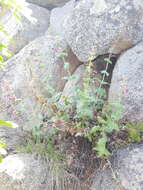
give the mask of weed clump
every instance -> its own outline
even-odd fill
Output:
[[[46,87],[50,96],[46,101],[45,99],[42,109],[47,109],[50,114],[50,118],[45,115],[41,118],[42,122],[40,127],[34,127],[32,131],[31,136],[27,141],[26,145],[20,148],[23,151],[39,154],[61,164],[65,171],[70,174],[74,174],[82,182],[88,179],[93,172],[100,166],[101,161],[106,160],[113,150],[132,142],[137,142],[141,141],[143,133],[143,128],[141,124],[137,124],[129,123],[125,124],[121,123],[123,110],[124,109],[122,105],[117,103],[110,103],[106,101],[111,78],[110,73],[109,73],[113,63],[112,54],[104,58],[104,69],[97,73],[95,73],[94,66],[93,57],[90,57],[89,62],[85,64],[85,71],[83,79],[83,83],[81,88],[76,87],[76,92],[74,98],[74,104],[69,97],[63,97],[62,102],[59,100],[61,96],[62,92],[57,92],[50,86]],[[67,72],[67,76],[63,78],[63,80],[70,81],[75,79],[75,76],[70,73],[70,63],[66,62],[65,61],[66,52],[62,52],[60,55],[64,63],[64,68]]]

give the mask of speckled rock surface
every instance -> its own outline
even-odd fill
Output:
[[[64,23],[72,11],[75,5],[75,0],[71,0],[70,2],[66,3],[63,7],[59,7],[54,9],[51,11],[50,22],[50,26],[48,31],[53,35],[57,35],[65,37],[64,36],[64,27],[63,29]]]
[[[15,128],[5,127],[0,126],[0,141],[4,142],[6,145],[5,150],[6,148],[7,153],[9,153],[16,150],[18,146],[22,144],[24,141],[25,143],[25,135],[19,128]]]
[[[94,181],[92,188],[92,190],[107,190],[105,189],[112,190],[121,190],[119,189],[128,190],[142,190],[143,188],[143,145],[141,144],[139,145],[131,145],[124,148],[122,148],[113,153],[113,155],[111,159],[111,164],[112,170],[111,168],[107,168],[96,173],[93,181]],[[116,177],[116,178],[113,177],[117,176]]]
[[[112,80],[109,93],[109,101],[112,102],[116,102],[120,103],[125,106],[124,107],[124,112],[123,117],[124,115],[124,120],[133,121],[143,121],[143,70],[143,43],[141,43],[130,49],[121,55],[114,68]]]
[[[0,165],[0,186],[1,190],[42,190],[47,190],[50,187],[51,180],[49,171],[48,170],[48,164],[42,160],[38,159],[36,159],[33,155],[27,154],[19,154],[15,155],[11,155],[6,157]],[[49,185],[49,187],[48,188],[48,183]],[[49,183],[48,182],[49,179]]]
[[[96,56],[105,54],[109,52],[115,53],[117,54],[130,47],[142,40],[143,36],[143,1],[127,0],[117,1],[119,0],[83,0],[81,1],[77,1],[75,7],[70,15],[64,25],[65,31],[65,36],[67,41],[69,45],[77,56],[81,61],[87,61],[89,57],[93,54]]]
[[[64,5],[65,1],[66,2],[70,0],[27,0],[27,2],[35,4],[45,8],[52,9],[58,6],[60,6]]]
[[[125,148],[121,149],[119,149],[114,155],[114,160],[113,165],[115,172],[116,174],[117,172],[117,177],[121,182],[123,186],[124,187],[128,190],[142,190],[143,188],[143,145],[135,145],[137,146],[132,145]]]
[[[60,55],[63,51],[69,53],[65,60],[70,63],[70,72],[73,73],[76,69],[80,63],[79,62],[63,40],[62,38],[49,36],[44,36],[39,38],[38,38],[30,43],[15,56],[7,61],[7,65],[4,69],[0,71],[0,108],[0,118],[4,120],[13,121],[25,129],[30,129],[35,126],[39,126],[41,122],[41,116],[43,109],[43,104],[49,96],[48,85],[52,86],[57,92],[62,91],[66,82],[62,77],[67,76],[67,72],[64,68],[64,59]]]
[[[28,154],[14,154],[16,155],[11,155],[6,157],[0,165],[0,186],[1,190],[54,190],[81,190],[81,187],[77,179],[72,176],[62,169],[57,165],[56,166],[47,160],[46,162],[46,159],[41,159],[41,158],[34,155]]]
[[[61,104],[66,96],[67,98],[68,96],[68,100],[73,103],[74,103],[76,94],[76,90],[78,87],[78,89],[82,87],[83,83],[83,78],[85,70],[85,66],[84,65],[80,65],[73,74],[76,77],[72,80],[70,80],[66,83],[62,93],[62,95],[59,101]]]

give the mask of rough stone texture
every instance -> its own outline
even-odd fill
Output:
[[[65,5],[63,4],[67,2],[70,0],[27,0],[27,2],[35,4],[45,8],[52,9],[58,6],[60,6]]]
[[[114,68],[112,80],[109,92],[109,101],[112,102],[118,102],[124,105],[124,119],[132,122],[133,121],[143,121],[143,92],[143,63],[143,43],[141,43],[130,49],[121,55]]]
[[[59,101],[59,102],[63,103],[62,102],[65,97],[68,97],[68,101],[69,99],[73,104],[76,93],[76,88],[81,88],[83,83],[83,78],[85,67],[84,65],[80,65],[73,74],[75,77],[75,79],[71,80],[68,81],[65,85],[64,89],[62,93],[62,95]]]
[[[107,190],[105,189],[112,190],[118,190],[122,189],[129,190],[142,190],[143,188],[143,145],[141,144],[139,145],[131,145],[127,147],[123,148],[120,149],[113,153],[113,155],[111,159],[111,164],[114,174],[112,173],[111,169],[107,168],[108,169],[100,170],[95,174],[94,181],[92,188],[92,190]],[[116,175],[116,179],[113,179],[113,175]],[[118,184],[116,183],[119,182]]]
[[[6,145],[5,149],[9,152],[16,150],[16,149],[19,145],[25,141],[25,138],[23,132],[19,129],[12,128],[8,127],[4,127],[0,126],[0,140],[5,143],[6,143]]]
[[[51,162],[41,159],[36,156],[28,154],[19,154],[15,155],[11,155],[6,157],[0,165],[0,186],[1,190],[54,190],[81,190],[81,187],[78,180],[73,176],[64,171],[59,165],[55,165]]]
[[[56,8],[51,11],[50,22],[50,27],[48,31],[51,31],[49,32],[53,35],[59,35],[64,37],[64,29],[63,27],[64,23],[66,20],[68,16],[72,11],[74,7],[75,3],[75,0],[71,0],[71,1],[67,3],[62,7]]]
[[[4,69],[0,71],[0,108],[0,118],[6,120],[13,121],[18,124],[25,129],[30,129],[36,125],[40,125],[41,121],[39,117],[41,118],[41,115],[44,108],[44,104],[49,95],[48,86],[50,85],[57,91],[62,91],[66,82],[62,77],[67,76],[67,71],[64,70],[64,59],[60,55],[62,51],[67,52],[68,56],[65,57],[65,61],[70,62],[70,72],[73,73],[76,69],[80,63],[79,62],[63,40],[60,37],[44,36],[33,41],[29,44],[23,49],[15,56],[7,61],[7,65]]]
[[[41,91],[46,95],[48,95],[46,87],[48,87],[48,85],[50,85],[57,91],[62,91],[66,82],[67,81],[62,78],[68,75],[67,71],[64,68],[64,63],[67,62],[71,65],[69,70],[72,74],[81,63],[79,62],[68,46],[64,39],[58,36],[53,36],[47,35],[37,39],[31,43],[26,47],[24,49],[19,55],[20,62],[22,63],[26,63],[31,66],[29,66],[33,75],[33,77],[36,77],[37,81],[40,81],[41,85]],[[23,54],[25,55],[23,59],[22,61],[21,58]],[[65,56],[60,55],[65,52]]]
[[[75,8],[69,16],[67,20],[64,25],[65,31],[65,37],[69,45],[77,56],[82,62],[87,61],[92,54],[96,56],[105,54],[111,52],[117,54],[131,47],[138,42],[142,40],[143,36],[143,4],[142,0],[138,1],[132,0],[124,0],[120,1],[116,0],[83,0],[81,1],[77,2]]]
[[[107,170],[107,168],[103,170],[98,170],[95,175],[92,180],[93,180],[93,184],[92,185],[91,190],[108,190],[106,189],[111,190],[120,190],[119,188],[113,179],[113,178],[112,174],[111,169],[108,168]]]
[[[25,55],[21,54],[21,55],[18,54],[18,56],[13,58],[11,59],[7,62],[7,66],[4,71],[1,71],[1,75],[0,92],[1,96],[0,97],[0,118],[4,120],[12,121],[19,125],[20,128],[29,129],[30,129],[36,125],[39,125],[40,119],[39,121],[40,109],[40,103],[37,101],[36,96],[38,94],[34,94],[35,91],[33,91],[32,84],[32,77],[31,77],[29,69],[23,64],[23,66],[19,60],[24,58]],[[19,55],[21,57],[19,58],[18,57]]]
[[[1,43],[7,44],[8,45],[10,50],[14,53],[16,53],[31,41],[38,37],[43,35],[48,28],[49,24],[50,16],[50,12],[47,10],[38,6],[32,4],[28,4],[27,9],[28,7],[28,12],[26,9],[25,11],[31,14],[32,19],[33,17],[33,22],[30,22],[26,17],[25,19],[24,15],[19,23],[12,15],[8,10],[5,14],[4,14],[0,20],[0,25],[1,23],[4,27],[6,32],[8,32],[9,36],[9,37],[13,39],[14,43],[10,43],[8,40],[7,36],[6,36],[2,33],[0,33],[0,37]]]
[[[51,183],[50,180],[49,174],[47,168],[48,168],[48,164],[45,162],[41,160],[34,158],[34,156],[26,154],[19,154],[17,155],[11,155],[5,158],[0,166],[0,186],[1,190],[45,190],[49,189],[48,186],[48,182],[46,185],[45,183],[49,180],[49,184]]]

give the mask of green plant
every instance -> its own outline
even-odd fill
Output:
[[[76,112],[75,117],[77,121],[78,119],[78,126],[85,128],[89,128],[88,132],[84,135],[94,144],[93,150],[97,151],[97,152],[100,157],[109,155],[109,152],[106,147],[108,140],[107,134],[112,132],[116,130],[117,132],[119,129],[119,122],[122,117],[122,114],[123,108],[120,104],[110,103],[106,104],[105,100],[106,94],[106,90],[105,92],[104,86],[109,84],[104,80],[109,76],[109,73],[107,72],[109,64],[113,64],[112,63],[109,55],[109,57],[105,59],[106,65],[105,70],[101,71],[102,77],[102,79],[96,78],[92,79],[90,75],[92,71],[91,69],[92,67],[92,61],[91,63],[92,57],[90,60],[86,70],[86,75],[84,82],[83,89],[78,91],[77,97],[78,97],[76,104]],[[94,80],[98,81],[99,87],[95,89],[91,87]],[[96,122],[96,126],[95,124],[91,124],[92,120]]]
[[[79,121],[80,121],[81,125],[81,127],[86,127],[90,124],[91,120],[95,120],[95,115],[97,112],[97,111],[101,110],[104,103],[105,96],[106,94],[105,89],[101,88],[101,86],[98,87],[100,88],[94,86],[95,83],[98,84],[102,82],[103,83],[99,78],[93,78],[91,77],[92,69],[92,57],[91,57],[88,64],[86,65],[85,74],[84,74],[85,76],[83,82],[83,87],[82,89],[78,89],[77,92],[75,99],[76,99],[76,107],[75,116],[74,118]]]
[[[49,132],[45,132],[41,130],[43,129],[37,127],[33,127],[31,134],[27,140],[24,144],[17,147],[17,151],[20,152],[33,153],[42,156],[47,157],[53,160],[54,161],[58,161],[62,159],[63,158],[62,154],[60,154],[57,150],[56,152],[55,145],[55,138],[57,134],[57,130],[54,128],[52,128]]]
[[[132,122],[134,123],[127,123],[125,127],[126,131],[127,129],[128,134],[128,138],[129,142],[140,142],[143,136],[143,123],[139,122],[140,123],[136,122]]]
[[[106,65],[105,70],[101,71],[102,78],[92,78],[92,57],[90,58],[85,70],[83,85],[82,89],[77,89],[77,92],[75,98],[76,105],[73,107],[69,100],[67,96],[64,103],[64,109],[61,110],[61,107],[57,105],[57,111],[55,116],[58,118],[62,118],[66,122],[65,129],[68,126],[74,129],[64,130],[62,131],[66,131],[71,132],[72,135],[77,135],[79,132],[78,128],[82,128],[84,132],[80,134],[84,136],[93,143],[93,149],[97,152],[100,157],[104,156],[108,156],[110,154],[106,147],[108,140],[108,133],[112,133],[114,131],[119,131],[119,122],[122,117],[123,106],[119,104],[113,103],[106,103],[105,98],[106,100],[106,92],[104,87],[107,85],[106,79],[110,74],[107,72],[109,64],[113,64],[110,59],[110,54],[109,57],[105,59]],[[70,64],[65,62],[65,69],[69,71]],[[67,75],[66,80],[71,80],[72,78],[70,72],[68,72],[68,77]],[[68,55],[62,54],[63,57]],[[96,89],[94,86],[96,82]],[[98,83],[98,88],[97,86]]]
[[[119,131],[120,127],[119,122],[122,117],[123,106],[122,106],[119,104],[112,103],[105,105],[101,113],[97,118],[98,125],[96,125],[90,129],[88,133],[85,135],[92,143],[95,139],[96,142],[93,144],[95,144],[93,150],[95,150],[97,151],[99,156],[101,157],[103,156],[107,156],[110,154],[106,147],[107,141],[108,143],[108,138],[107,134],[112,132],[115,131]]]
[[[50,117],[48,121],[56,129],[58,133],[68,133],[75,136],[79,135],[83,136],[89,140],[93,145],[93,150],[97,152],[99,157],[107,156],[111,153],[107,149],[108,137],[108,133],[112,133],[114,131],[120,131],[119,122],[122,117],[123,106],[119,104],[106,102],[106,94],[105,85],[109,85],[106,80],[110,74],[107,72],[109,64],[112,64],[109,54],[109,57],[105,59],[106,65],[105,70],[101,71],[101,77],[92,77],[92,56],[86,66],[84,76],[82,89],[77,89],[75,97],[74,96],[75,103],[73,106],[68,97],[64,97],[62,102],[58,102],[61,96],[61,92],[56,92],[49,84],[46,88],[49,94],[49,98],[43,101],[44,102],[43,106],[50,111]],[[55,134],[53,134],[51,139],[48,137],[50,140],[44,140],[41,145],[41,139],[46,139],[41,129],[42,128],[34,128],[32,133],[33,141],[35,145],[34,147],[43,145],[41,146],[44,148],[40,148],[41,151],[45,153],[49,152],[54,159],[54,145],[50,143],[53,137],[54,140]],[[67,74],[68,75],[62,79],[68,81],[75,79],[75,76],[70,73],[70,63],[66,62],[67,53],[63,52],[59,55],[62,59],[64,64],[63,66]],[[30,141],[27,145],[28,150],[31,151],[32,146]],[[46,78],[45,80],[50,80]],[[39,153],[39,148],[37,147]]]

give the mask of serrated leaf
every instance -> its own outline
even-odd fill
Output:
[[[92,136],[88,133],[83,136],[86,138],[91,142],[92,142]]]
[[[105,135],[101,137],[98,141],[96,145],[97,146],[92,149],[95,150],[99,153],[98,154],[99,157],[108,156],[110,155],[110,152],[107,150],[106,146],[107,140],[107,136]]]
[[[104,75],[109,76],[109,73],[105,70],[101,71],[101,74],[106,74]]]
[[[105,96],[106,93],[105,89],[101,88],[98,88],[97,90],[97,94],[102,97]]]
[[[64,101],[64,103],[66,106],[72,103],[69,101],[68,97],[63,97]]]
[[[69,76],[63,77],[64,80],[70,81],[76,79],[76,76],[74,75]]]
[[[69,62],[65,62],[64,64],[64,68],[65,70],[69,70],[70,66],[70,63]]]
[[[110,58],[106,58],[103,60],[107,63],[112,64],[112,60],[111,62]]]
[[[43,89],[47,90],[52,96],[55,92],[55,89],[49,86],[48,86]]]
[[[114,112],[112,112],[111,117],[111,119],[115,121],[119,121],[121,118],[122,120],[123,114],[121,111],[120,113],[118,109],[117,113],[116,111]]]
[[[113,131],[114,130],[118,131],[119,130],[119,126],[118,125],[115,121],[109,120],[108,119],[106,126],[104,126],[105,131],[109,133]]]
[[[96,126],[92,127],[89,133],[92,135],[96,135],[97,132],[101,130],[101,126]]]
[[[97,121],[101,124],[106,124],[107,123],[106,120],[105,121],[102,117],[98,116],[97,119]]]
[[[140,134],[138,130],[133,128],[131,128],[127,130],[128,132],[129,140],[132,142],[140,142],[141,139]]]
[[[65,52],[60,52],[58,56],[61,57],[67,57],[69,55]]]
[[[59,99],[62,93],[60,92],[56,92],[53,88],[53,93],[51,99],[50,97],[50,101],[55,102],[57,102]]]

